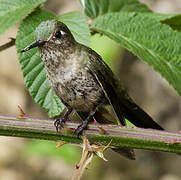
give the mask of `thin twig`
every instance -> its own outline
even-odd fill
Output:
[[[7,49],[8,48],[14,45],[15,45],[15,39],[14,38],[10,38],[10,41],[9,42],[5,44],[0,46],[0,52]]]

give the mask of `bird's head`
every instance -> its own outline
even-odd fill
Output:
[[[58,46],[64,48],[68,47],[75,42],[73,36],[67,26],[63,23],[59,21],[55,20],[48,20],[39,24],[35,31],[35,39],[36,41],[31,45],[22,50],[21,52],[25,52],[33,48],[37,47],[41,48],[49,46],[52,46],[56,48],[56,46]]]

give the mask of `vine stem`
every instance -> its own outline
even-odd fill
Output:
[[[164,131],[155,130],[151,129],[146,129],[134,127],[123,127],[116,125],[109,125],[91,124],[88,126],[88,130],[84,131],[84,135],[89,139],[95,143],[103,145],[107,145],[111,140],[111,147],[126,147],[136,149],[143,149],[148,150],[169,152],[181,154],[181,133],[176,133]],[[75,122],[67,122],[64,128],[57,133],[54,126],[54,120],[50,119],[41,119],[33,118],[25,116],[26,117],[4,116],[0,116],[0,136],[8,136],[28,138],[49,140],[54,141],[63,141],[67,143],[77,144],[82,145],[82,139],[78,138],[74,131],[79,124]]]

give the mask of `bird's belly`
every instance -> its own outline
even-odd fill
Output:
[[[57,85],[57,89],[55,91],[56,93],[63,101],[65,103],[74,109],[79,112],[79,111],[84,112],[88,112],[100,104],[104,96],[102,89],[97,81],[93,78],[92,74],[81,72],[74,77],[73,77],[68,81],[62,79]]]

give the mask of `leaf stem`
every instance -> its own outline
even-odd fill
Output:
[[[132,127],[123,127],[116,125],[108,125],[92,124],[88,126],[88,130],[84,131],[84,135],[89,139],[95,143],[103,145],[107,145],[111,140],[111,147],[124,147],[140,149],[159,151],[169,152],[176,153],[181,153],[181,133],[176,133],[164,131],[160,131],[151,129],[147,129]],[[38,119],[29,117],[25,117],[21,118],[10,116],[0,116],[0,135],[5,136],[22,137],[26,138],[41,139],[55,141],[64,141],[68,143],[77,144],[82,144],[82,140],[78,138],[76,134],[72,130],[78,126],[78,123],[74,122],[67,122],[64,129],[63,129],[58,132],[56,132],[53,121],[52,119]]]

